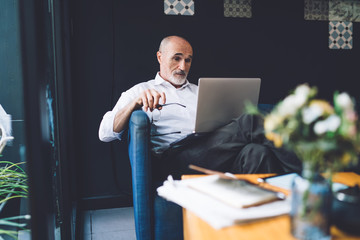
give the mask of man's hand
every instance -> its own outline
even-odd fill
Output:
[[[148,89],[143,92],[130,104],[118,111],[115,116],[113,126],[113,131],[115,132],[119,132],[123,130],[127,125],[131,114],[134,110],[139,109],[144,106],[144,111],[150,110],[151,111],[156,108],[156,107],[159,103],[160,98],[162,99],[162,103],[165,104],[166,98],[165,93],[163,92],[159,93],[159,92],[153,89]],[[160,109],[162,108],[157,107]]]
[[[165,104],[166,100],[166,97],[164,92],[159,92],[153,89],[148,89],[143,92],[140,95],[137,99],[136,101],[137,105],[137,108],[139,108],[143,107],[144,111],[147,111],[148,109],[151,111],[153,111],[158,105],[161,97],[162,103],[163,104]]]

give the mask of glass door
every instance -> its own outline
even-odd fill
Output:
[[[66,37],[69,32],[68,1],[53,0],[39,1],[20,1],[19,5],[21,26],[22,68],[23,76],[26,152],[27,167],[29,178],[30,197],[31,233],[32,239],[75,239],[75,223],[76,207],[74,167],[71,152],[72,141],[70,89],[69,49]]]

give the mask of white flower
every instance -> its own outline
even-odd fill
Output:
[[[336,115],[330,115],[328,118],[322,121],[318,121],[314,126],[314,131],[317,135],[321,135],[328,131],[334,132],[335,131],[338,129],[341,123],[341,118]]]
[[[285,98],[281,103],[278,108],[279,114],[283,116],[287,116],[289,115],[291,116],[295,114],[302,105],[306,102],[307,98],[305,95],[298,95],[292,94]]]
[[[347,93],[342,93],[338,95],[337,96],[335,100],[338,105],[343,109],[352,109],[353,107],[353,103],[350,97]]]
[[[281,116],[274,114],[270,114],[266,116],[264,120],[264,129],[268,132],[270,132],[274,130],[280,125],[282,125],[283,118]]]
[[[303,109],[302,112],[302,117],[303,121],[305,124],[309,124],[311,123],[323,114],[323,109],[318,105],[315,104]]]
[[[311,89],[310,88],[308,85],[304,84],[300,85],[295,89],[295,95],[300,96],[305,96],[303,97],[307,98],[309,94]]]
[[[294,93],[286,97],[283,101],[278,104],[277,110],[277,114],[281,115],[283,117],[289,116],[293,116],[306,102],[309,96],[310,90],[311,90],[308,85],[304,84],[301,84],[303,85],[299,85],[295,90]]]

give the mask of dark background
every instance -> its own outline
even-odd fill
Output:
[[[359,59],[359,39],[360,27],[359,23],[353,23],[353,50],[329,50],[328,45],[328,21],[304,21],[304,1],[273,0],[253,0],[252,18],[224,18],[223,0],[195,0],[195,16],[170,16],[164,14],[164,2],[143,0],[132,1],[104,0],[76,0],[71,3],[71,20],[72,24],[71,49],[72,86],[75,156],[77,166],[78,196],[90,208],[110,207],[131,204],[131,176],[126,143],[115,142],[103,143],[98,138],[98,128],[104,113],[112,109],[121,93],[137,83],[153,79],[159,68],[156,58],[156,52],[162,38],[169,35],[180,35],[189,40],[194,49],[194,60],[189,76],[190,82],[197,83],[198,77],[260,77],[262,81],[259,103],[275,103],[287,95],[296,85],[306,82],[319,88],[319,97],[331,100],[334,90],[345,91],[357,98],[357,82],[360,76]]]

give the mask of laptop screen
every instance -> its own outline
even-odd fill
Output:
[[[261,80],[260,78],[200,78],[198,84],[198,95],[196,116],[194,132],[196,133],[209,132],[214,130],[228,123],[233,119],[238,117],[244,112],[245,102],[248,101],[256,105],[257,105],[259,97]]]

